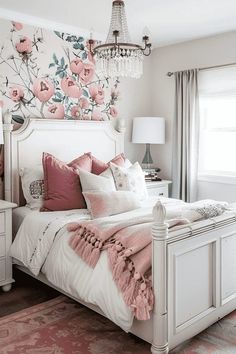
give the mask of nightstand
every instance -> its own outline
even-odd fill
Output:
[[[0,200],[0,287],[2,287],[2,290],[6,292],[11,289],[11,283],[15,281],[12,278],[12,261],[9,255],[9,251],[12,241],[12,208],[16,207],[16,204],[5,201]]]
[[[172,181],[167,180],[164,180],[160,181],[151,181],[146,182],[146,185],[149,197],[150,196],[156,196],[168,197],[169,195],[168,189],[168,185],[172,183]]]

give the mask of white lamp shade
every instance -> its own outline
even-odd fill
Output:
[[[132,141],[133,143],[154,144],[164,144],[165,142],[165,119],[161,117],[137,117],[133,119]]]
[[[2,110],[0,106],[0,145],[3,144],[4,144],[3,130],[2,115]]]

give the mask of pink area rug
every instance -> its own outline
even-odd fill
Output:
[[[150,345],[140,340],[134,336],[124,332],[111,322],[103,317],[69,299],[64,296],[60,296],[54,299],[0,319],[0,354],[119,354],[146,354],[150,353]],[[172,351],[173,354],[236,354],[236,311],[231,314],[196,337],[188,342]]]

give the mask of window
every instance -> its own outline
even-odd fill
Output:
[[[228,68],[208,71],[200,73],[199,91],[200,107],[200,123],[199,156],[199,166],[198,168],[200,176],[230,176],[236,177],[236,68]]]

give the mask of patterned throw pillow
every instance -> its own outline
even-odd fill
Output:
[[[112,171],[117,190],[131,191],[133,192],[138,196],[139,200],[143,200],[147,198],[148,195],[145,181],[144,176],[144,174],[141,167],[137,161],[136,163],[132,165],[128,168],[118,166],[112,163],[110,163],[110,167]]]
[[[43,175],[43,170],[42,165],[38,165],[33,168],[23,168],[20,170],[20,174],[21,178],[23,194],[26,201],[28,207],[32,209],[40,209],[43,203],[44,186]]]

